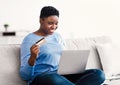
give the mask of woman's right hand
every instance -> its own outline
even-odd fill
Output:
[[[31,55],[28,61],[29,65],[33,66],[35,62],[39,52],[40,52],[39,47],[38,45],[34,44],[30,49]]]
[[[31,56],[32,56],[36,58],[37,57],[40,50],[39,51],[39,46],[35,44],[36,45],[34,45],[30,48]]]

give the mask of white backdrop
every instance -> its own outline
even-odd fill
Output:
[[[85,37],[89,37],[105,35],[112,37],[115,42],[119,43],[120,41],[119,34],[120,36],[120,30],[119,32],[120,24],[120,0],[0,0],[0,31],[3,31],[4,29],[3,24],[7,23],[10,25],[9,30],[22,31],[33,31],[38,29],[39,27],[39,15],[40,11],[43,6],[50,5],[55,6],[58,10],[59,8],[60,13],[59,28],[56,30],[65,38],[70,38]]]

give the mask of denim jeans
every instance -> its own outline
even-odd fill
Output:
[[[41,74],[35,77],[35,78],[30,85],[99,85],[103,83],[105,79],[105,75],[104,75],[103,71],[96,69],[91,69],[89,70],[84,70],[86,71],[79,73],[81,74],[76,74],[64,75],[60,75],[56,73],[47,73]]]

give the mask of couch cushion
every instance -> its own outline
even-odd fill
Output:
[[[26,85],[26,82],[21,79],[19,75],[19,71],[20,61],[19,56],[20,52],[19,54],[20,50],[19,47],[21,46],[17,45],[0,45],[0,84],[3,85]]]
[[[106,78],[110,78],[111,76],[118,75],[120,74],[120,66],[119,61],[120,63],[119,59],[120,55],[120,49],[119,45],[111,43],[107,44],[98,44],[96,45],[98,52],[100,56],[101,61],[103,68],[104,71],[106,75]]]
[[[100,37],[96,36],[98,37],[88,37],[84,38],[70,39],[66,39],[65,41],[66,45],[66,49],[73,50],[83,50],[90,49],[89,59],[88,60],[87,67],[85,68],[89,69],[94,68],[102,69],[101,63],[96,49],[95,44],[95,43],[99,43],[103,44],[108,43],[112,41],[110,37],[108,36],[98,36]]]
[[[92,43],[90,43],[91,47],[91,51],[89,57],[87,66],[88,70],[90,68],[94,68],[103,69],[102,66],[99,55],[98,54],[95,44],[101,43],[99,44],[104,44],[112,42],[111,38],[108,36],[98,36],[96,37],[86,38],[90,41],[92,41]]]

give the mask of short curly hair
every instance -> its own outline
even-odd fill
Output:
[[[46,6],[44,7],[43,7],[40,14],[40,18],[45,18],[50,16],[55,15],[59,17],[59,12],[55,7],[51,6]]]

